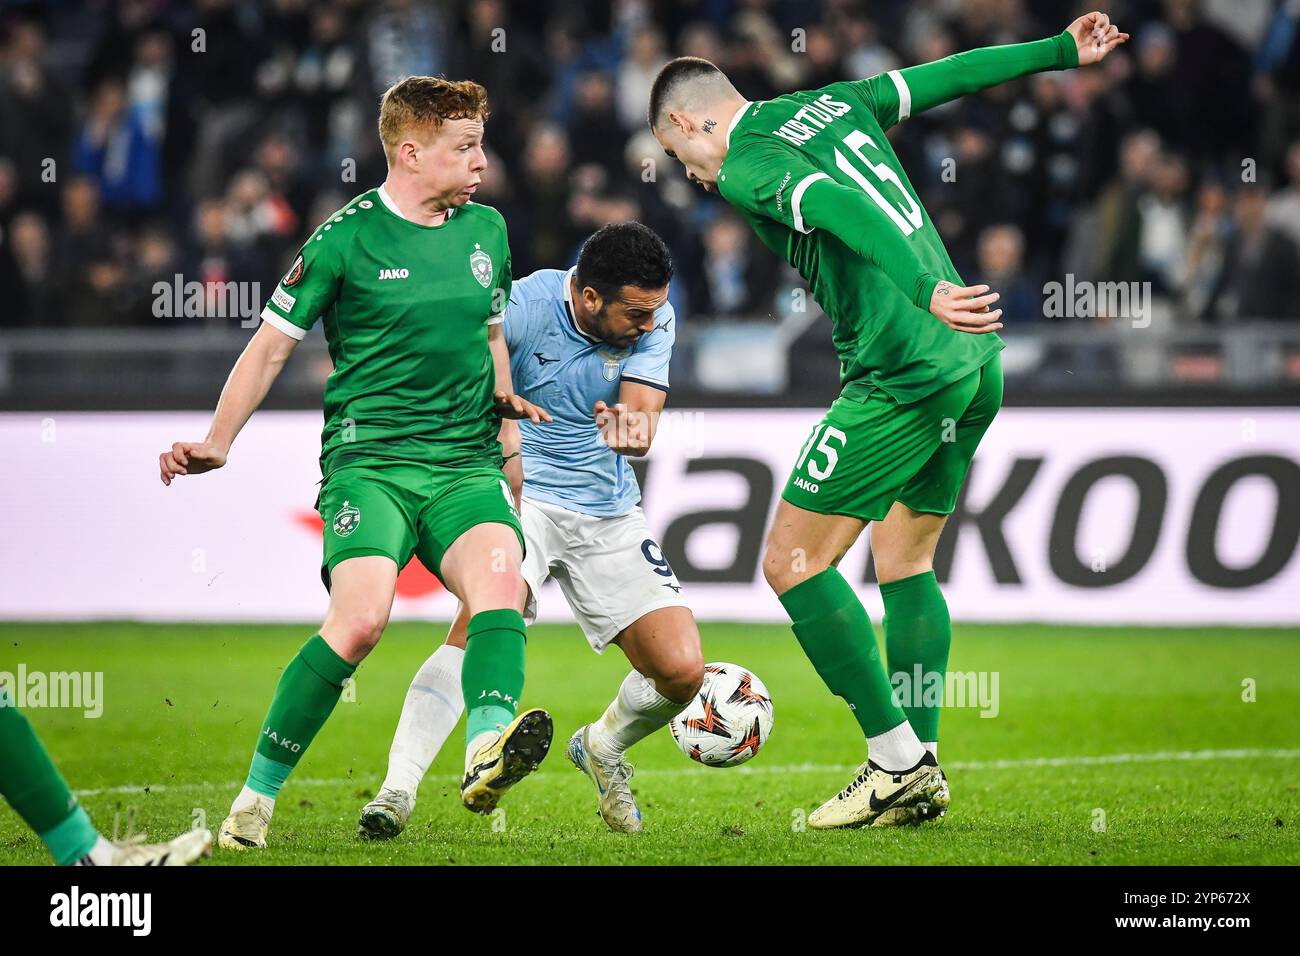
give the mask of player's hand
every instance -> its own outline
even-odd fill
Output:
[[[1067,29],[1077,44],[1079,65],[1083,66],[1099,62],[1117,46],[1130,40],[1129,34],[1120,32],[1118,28],[1111,23],[1107,14],[1100,12],[1091,12],[1074,21]]]
[[[534,423],[545,422],[552,422],[552,415],[544,409],[531,403],[514,393],[508,393],[502,390],[497,390],[494,394],[494,400],[496,411],[502,418],[511,419],[528,419]]]
[[[192,474],[199,474],[220,468],[227,462],[228,449],[210,440],[199,442],[176,442],[169,451],[160,454],[159,459],[161,480],[168,487],[174,477]]]
[[[936,286],[931,299],[929,312],[954,330],[975,334],[983,334],[996,331],[1004,326],[1000,321],[1003,309],[990,310],[991,306],[999,300],[1000,295],[989,291],[990,287],[986,285],[967,287],[958,287],[947,281],[942,281]]]
[[[646,412],[630,411],[624,402],[609,406],[602,400],[596,402],[593,408],[595,422],[606,445],[619,454],[644,455],[650,448],[649,416]]]

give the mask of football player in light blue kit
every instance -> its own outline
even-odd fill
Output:
[[[668,376],[676,319],[667,299],[672,266],[666,245],[649,227],[632,222],[604,226],[585,241],[574,269],[541,270],[514,283],[503,323],[513,388],[518,395],[550,411],[551,423],[504,421],[501,432],[506,471],[517,494],[522,482],[521,518],[527,546],[522,572],[531,592],[524,616],[531,624],[541,584],[554,577],[593,649],[600,654],[611,643],[619,645],[633,667],[601,718],[574,731],[566,755],[596,786],[601,816],[612,831],[638,832],[643,823],[629,784],[632,773],[625,750],[671,720],[699,692],[704,670],[698,630],[675,575],[643,518],[637,481],[626,458],[647,453],[669,388]],[[463,607],[444,644],[425,662],[410,686],[389,756],[388,773],[378,796],[361,811],[359,835],[379,839],[395,837],[407,824],[419,783],[464,709],[459,679],[467,622]]]

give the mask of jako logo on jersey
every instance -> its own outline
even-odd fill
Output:
[[[814,494],[819,493],[819,485],[808,481],[800,476],[796,476],[794,483],[799,488]]]
[[[796,145],[806,142],[812,138],[834,119],[849,112],[851,108],[848,104],[833,99],[830,94],[822,94],[815,103],[806,104],[790,119],[772,133]]]
[[[480,244],[476,243],[475,250],[468,259],[472,273],[481,286],[488,288],[492,281],[493,267],[491,257],[481,250]]]
[[[405,268],[400,268],[396,269],[379,269],[378,280],[399,279],[405,279],[409,278],[409,270]]]
[[[356,530],[360,520],[359,509],[354,506],[350,506],[349,502],[345,500],[342,506],[336,514],[333,521],[333,529],[336,535],[343,537],[348,536]]]
[[[301,743],[293,742],[286,738],[282,739],[274,731],[268,727],[263,730],[264,735],[273,743],[294,753],[299,753],[302,747]]]

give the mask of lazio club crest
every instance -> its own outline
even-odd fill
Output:
[[[490,286],[493,274],[493,267],[491,257],[481,250],[480,244],[476,243],[475,248],[469,259],[470,268],[476,280],[486,289]]]
[[[345,500],[342,506],[336,514],[333,521],[333,529],[336,535],[343,537],[348,536],[356,530],[360,521],[360,510]]]
[[[602,371],[603,378],[608,382],[613,382],[618,379],[621,369],[621,360],[629,354],[629,350],[617,351],[612,351],[600,349],[599,354],[603,360]]]

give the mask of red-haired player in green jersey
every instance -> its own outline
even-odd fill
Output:
[[[901,707],[892,694],[891,675],[944,677],[951,637],[948,611],[933,572],[934,550],[978,444],[1002,403],[998,295],[983,285],[965,286],[884,133],[912,115],[974,91],[1031,73],[1094,64],[1127,39],[1102,12],[1077,18],[1061,35],[1034,42],[979,49],[923,65],[756,102],[747,101],[711,62],[686,56],[667,63],[652,86],[648,117],[652,131],[669,156],[682,162],[688,176],[738,209],[764,243],[795,266],[830,319],[840,363],[842,393],[808,438],[793,468],[767,539],[763,572],[791,618],[798,641],[830,690],[845,699],[867,738],[869,757],[849,784],[809,817],[814,828],[917,823],[943,814],[949,803],[948,784],[936,761],[939,706],[916,686]],[[874,522],[871,544],[885,607],[887,676],[866,610],[835,567],[869,522]]]
[[[393,84],[380,101],[379,134],[389,166],[384,184],[359,194],[310,235],[262,311],[262,322],[230,374],[204,441],[175,443],[158,458],[163,483],[224,467],[234,441],[298,343],[321,320],[333,367],[325,385],[319,511],[323,523],[322,579],[331,594],[324,622],[284,669],[257,741],[246,780],[218,834],[218,846],[228,850],[262,849],[280,790],[338,702],[344,684],[378,641],[387,625],[399,570],[415,555],[464,604],[471,619],[459,678],[468,708],[466,762],[461,801],[474,812],[490,813],[505,792],[538,765],[550,746],[551,718],[539,707],[519,712],[525,661],[523,531],[503,469],[502,417],[550,421],[550,415],[513,394],[502,322],[512,283],[505,219],[495,209],[472,202],[487,162],[482,142],[489,109],[485,89],[475,82],[413,75]]]

